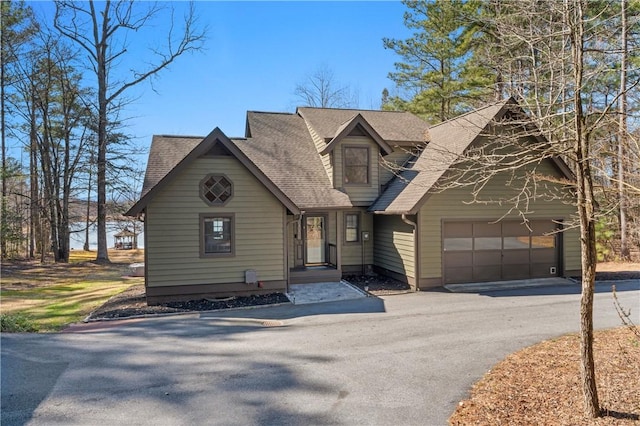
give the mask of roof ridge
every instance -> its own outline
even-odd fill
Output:
[[[160,134],[154,134],[153,137],[173,138],[180,138],[199,139],[203,139],[207,136],[189,135],[180,135]]]
[[[247,114],[251,113],[258,114],[265,114],[282,115],[286,115],[293,116],[297,115],[297,114],[289,112],[267,111],[248,110],[247,113]]]
[[[391,113],[406,113],[413,114],[408,111],[392,110],[369,109],[353,108],[348,108],[326,107],[316,107],[304,106],[296,107],[296,111],[303,109],[327,110],[340,111],[370,112]]]
[[[512,98],[507,98],[500,101],[498,101],[485,105],[462,114],[431,126],[430,125],[430,129],[440,126],[465,117],[471,114],[477,113],[485,109],[496,106],[500,104],[505,104]]]

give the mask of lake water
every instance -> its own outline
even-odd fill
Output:
[[[86,223],[71,223],[70,249],[75,250],[82,250],[84,246],[86,232],[84,230]],[[107,244],[108,248],[113,248],[115,243],[114,239],[114,235],[123,230],[125,226],[134,231],[131,222],[107,222]],[[89,246],[90,250],[97,250],[97,227],[94,223],[89,230]],[[138,235],[138,248],[144,248],[144,242],[143,223],[136,223]]]

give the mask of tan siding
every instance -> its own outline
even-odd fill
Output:
[[[343,215],[341,223],[343,227],[345,222],[344,215],[347,213],[360,213],[360,217],[361,223],[360,228],[360,232],[367,231],[370,233],[370,240],[364,243],[364,264],[369,265],[373,264],[374,241],[373,222],[373,215],[367,212],[363,209],[359,210],[351,210],[347,212],[340,212],[339,214]],[[343,228],[342,235],[342,265],[362,265],[362,245],[363,243],[360,235],[360,241],[348,243],[344,241],[345,236]]]
[[[564,252],[565,259],[564,270],[567,271],[576,271],[581,270],[581,257],[580,236],[579,229],[575,228],[571,229],[567,229],[563,234]]]
[[[501,206],[497,204],[464,204],[472,201],[469,188],[455,188],[431,195],[420,209],[421,278],[442,278],[441,219],[468,219],[496,220],[502,217],[508,210],[510,206],[506,204]],[[539,199],[530,201],[528,219],[562,219],[566,222],[570,221],[576,210],[571,206],[558,201],[547,201]],[[580,269],[579,241],[575,232],[567,231],[563,237],[564,247],[565,270]],[[506,198],[509,186],[506,177],[497,177],[482,190],[480,199],[490,199],[497,200]],[[540,173],[557,174],[549,162],[537,168]],[[508,215],[504,219],[520,219],[516,211]]]
[[[410,277],[415,277],[414,235],[412,226],[403,222],[399,216],[376,215],[374,219],[374,264],[379,267]]]
[[[309,124],[305,122],[312,138],[318,153],[326,147],[326,143]],[[331,154],[327,154],[320,156],[322,163],[333,186],[333,167],[331,163]]]
[[[284,207],[260,182],[233,157],[197,159],[156,196],[147,208],[147,277],[149,286],[160,286],[244,282],[245,269],[256,269],[259,281],[285,280],[284,270],[283,223]],[[235,256],[201,259],[199,253],[200,213],[235,213]],[[225,206],[208,206],[199,196],[199,181],[209,173],[224,173],[233,183],[233,196]]]
[[[350,198],[353,204],[357,206],[368,206],[378,197],[380,184],[378,163],[379,149],[378,145],[371,139],[367,137],[359,137],[352,136],[344,138],[333,150],[334,160],[334,166],[333,171],[334,177],[334,187],[343,189]],[[370,181],[368,185],[343,185],[343,148],[345,145],[350,146],[356,146],[369,147]]]

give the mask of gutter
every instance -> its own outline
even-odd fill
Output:
[[[419,291],[420,267],[419,244],[418,227],[417,223],[412,221],[408,219],[406,213],[402,213],[401,220],[405,223],[413,227],[414,245],[414,262],[415,286],[414,291]]]

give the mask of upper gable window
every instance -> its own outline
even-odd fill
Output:
[[[344,184],[368,184],[369,182],[370,169],[369,160],[369,147],[344,147],[343,155],[344,171]]]
[[[200,196],[207,204],[214,205],[223,205],[233,196],[233,186],[231,181],[224,175],[207,175],[200,183]]]

